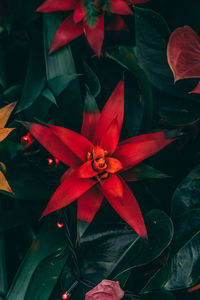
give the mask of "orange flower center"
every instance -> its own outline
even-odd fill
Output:
[[[108,167],[108,165],[106,161],[106,157],[108,157],[108,151],[101,148],[102,147],[97,146],[96,147],[92,149],[92,151],[87,153],[86,161],[87,160],[92,160],[92,166],[94,170],[98,173],[100,173],[101,174],[96,176],[101,178],[106,178],[110,175],[106,172],[106,170]]]

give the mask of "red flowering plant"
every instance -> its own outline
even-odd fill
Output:
[[[46,13],[56,11],[69,11],[73,10],[74,12],[68,16],[66,18],[62,23],[58,29],[56,33],[50,46],[50,53],[51,53],[75,39],[84,33],[90,45],[96,54],[100,57],[103,42],[104,38],[104,29],[109,30],[118,31],[126,29],[126,25],[120,15],[129,15],[133,14],[129,6],[133,2],[136,4],[143,3],[150,0],[138,0],[129,2],[124,0],[94,0],[90,1],[84,0],[67,0],[69,1],[61,0],[46,0],[37,10],[37,12],[42,12]],[[109,17],[108,22],[104,25],[104,19],[105,15]]]
[[[200,78],[200,38],[196,32],[189,26],[185,26],[177,28],[171,35],[168,44],[167,51],[168,63],[173,73],[175,82],[183,79],[194,78]],[[200,81],[192,92],[193,93],[200,93]]]
[[[135,197],[124,180],[135,181],[136,174],[133,168],[142,161],[156,153],[173,141],[164,131],[133,137],[121,142],[119,140],[124,114],[124,84],[121,80],[108,100],[101,113],[100,113],[93,98],[90,98],[86,101],[81,134],[75,132],[65,128],[48,124],[47,127],[34,123],[22,122],[30,132],[51,154],[70,167],[63,175],[60,185],[53,195],[43,213],[43,216],[62,208],[68,205],[78,198],[78,219],[89,224],[92,221],[105,196],[111,205],[122,218],[143,238],[147,240],[147,233],[141,211]]]

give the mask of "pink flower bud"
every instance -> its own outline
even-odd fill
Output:
[[[116,282],[108,280],[102,280],[98,285],[88,292],[87,293],[85,297],[85,300],[119,300],[123,298],[124,296],[124,291],[121,289],[118,281]]]

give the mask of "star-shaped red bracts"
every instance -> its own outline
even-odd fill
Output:
[[[132,12],[125,0],[89,0],[46,0],[37,10],[37,12],[42,12],[46,13],[56,11],[67,11],[73,10],[73,14],[70,14],[61,24],[56,33],[50,46],[50,53],[51,53],[75,39],[84,33],[90,45],[99,58],[100,55],[104,38],[104,30],[113,30],[118,31],[122,30],[127,29],[125,24],[123,20],[120,15],[127,15],[132,14]],[[104,23],[104,19],[105,15],[108,16],[107,19],[106,26]]]
[[[60,185],[51,198],[43,214],[43,216],[69,205],[73,201],[78,199],[78,219],[85,222],[90,223],[94,217],[101,204],[104,197],[106,197],[110,204],[123,219],[143,238],[147,238],[147,234],[146,229],[139,205],[127,184],[125,180],[135,180],[135,175],[133,167],[145,159],[153,155],[172,142],[163,131],[130,138],[119,143],[119,138],[122,126],[124,114],[124,82],[120,81],[104,107],[101,114],[93,97],[88,94],[86,98],[81,135],[75,132],[65,128],[51,125],[47,127],[32,123],[24,122],[24,125],[28,128],[30,132],[52,155],[70,167],[63,175]]]

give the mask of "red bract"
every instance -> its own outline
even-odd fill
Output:
[[[184,26],[177,29],[171,34],[168,45],[167,50],[167,54],[169,65],[173,71],[175,82],[181,79],[192,78],[200,78],[200,38],[197,34],[192,28],[188,26]]]
[[[104,30],[117,30],[117,31],[126,29],[126,26],[123,20],[119,15],[125,15],[132,14],[132,12],[125,0],[106,0],[102,5],[102,1],[98,0],[87,1],[85,0],[46,0],[37,10],[37,12],[42,12],[46,13],[54,11],[64,11],[73,10],[74,12],[65,19],[60,26],[57,31],[50,46],[50,53],[51,53],[75,39],[84,33],[90,45],[96,54],[100,57],[103,42],[104,38]],[[108,23],[104,24],[104,18],[105,14],[109,15],[114,14],[113,16],[109,17]]]
[[[147,238],[147,232],[141,212],[137,202],[134,196],[123,178],[127,178],[123,174],[129,174],[128,179],[135,178],[132,167],[160,150],[174,140],[167,138],[166,132],[158,132],[134,137],[118,143],[123,121],[124,113],[124,84],[121,80],[104,107],[101,114],[98,108],[95,101],[89,93],[86,98],[81,135],[68,129],[51,125],[45,127],[37,124],[24,122],[24,124],[35,138],[54,156],[70,167],[62,177],[60,185],[51,198],[43,214],[43,216],[62,208],[69,204],[76,199],[78,199],[78,219],[85,222],[90,223],[94,217],[101,204],[104,197],[105,196],[111,205],[124,220],[143,238]]]

